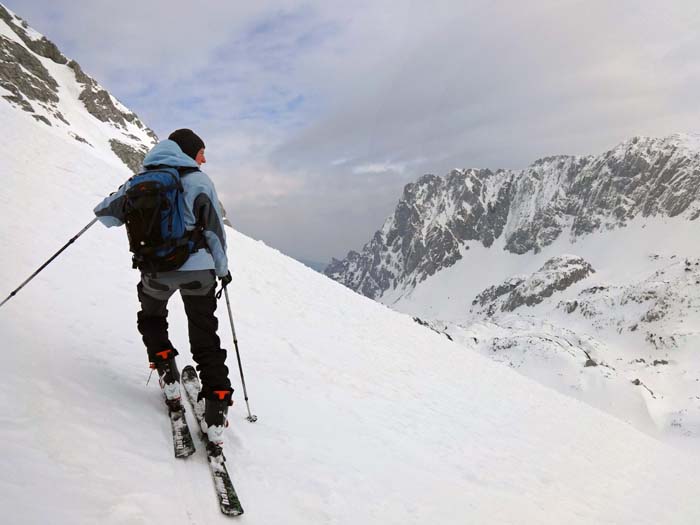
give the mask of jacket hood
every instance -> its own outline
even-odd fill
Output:
[[[143,163],[144,167],[159,165],[175,167],[190,167],[197,168],[199,167],[195,160],[183,153],[177,143],[171,140],[163,140],[151,149],[151,150],[145,157]]]

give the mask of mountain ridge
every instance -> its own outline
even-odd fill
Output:
[[[157,142],[157,135],[141,121],[138,116],[127,108],[94,79],[85,73],[77,62],[66,57],[53,42],[30,27],[25,21],[0,3],[0,96],[15,107],[44,125],[61,130],[77,141],[90,147],[105,146],[132,172],[138,170],[148,149]],[[86,138],[75,132],[76,128],[101,130]],[[83,121],[94,119],[104,124],[99,128],[81,125]]]
[[[515,254],[536,253],[566,232],[571,240],[597,231],[624,226],[637,216],[683,216],[692,221],[700,217],[700,135],[676,134],[662,138],[634,137],[597,156],[549,156],[537,160],[524,170],[455,169],[443,177],[427,174],[406,186],[394,212],[359,253],[351,250],[343,260],[333,259],[325,271],[326,275],[371,298],[378,299],[389,289],[411,289],[437,272],[455,264],[474,241],[489,248],[497,238],[505,238],[505,250]]]

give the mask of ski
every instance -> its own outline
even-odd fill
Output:
[[[221,511],[225,515],[236,516],[244,513],[227,469],[223,452],[210,444],[206,434],[201,430],[204,417],[204,401],[198,401],[198,395],[200,391],[200,383],[195,369],[191,366],[186,366],[181,372],[181,381],[186,395],[195,415],[200,428],[200,433],[205,443],[208,461],[219,502]]]
[[[170,418],[175,458],[187,458],[195,452],[195,445],[188,426],[185,415],[185,409],[180,400],[176,402],[168,405],[169,418]],[[170,405],[176,405],[173,407]]]

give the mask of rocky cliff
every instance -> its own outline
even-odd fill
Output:
[[[55,44],[34,30],[22,19],[0,4],[0,97],[10,104],[44,125],[61,130],[74,139],[88,146],[106,147],[132,171],[137,170],[150,146],[158,140],[155,133],[142,123],[138,117],[124,106],[95,80],[85,73],[77,62],[64,56]],[[95,136],[86,137],[83,129],[101,129]],[[97,121],[103,125],[98,127],[86,125],[85,119]]]
[[[407,185],[395,210],[360,253],[351,251],[344,260],[333,260],[326,270],[326,275],[371,298],[379,298],[389,289],[410,289],[428,277],[455,264],[472,245],[493,246],[495,239],[502,239],[504,249],[512,253],[538,252],[564,234],[572,240],[602,230],[623,227],[635,217],[665,216],[669,217],[682,216],[693,222],[700,216],[700,137],[678,134],[663,138],[635,137],[598,156],[559,156],[540,159],[526,169],[517,171],[474,169],[453,170],[445,176],[425,175],[415,182]]]

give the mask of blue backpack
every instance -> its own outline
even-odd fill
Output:
[[[194,251],[202,245],[201,228],[189,231],[185,228],[185,203],[181,177],[196,169],[191,169],[181,173],[175,168],[164,166],[156,166],[136,175],[127,181],[126,186],[124,210],[125,222],[131,252],[133,253],[133,266],[146,273],[167,272],[180,268]]]

